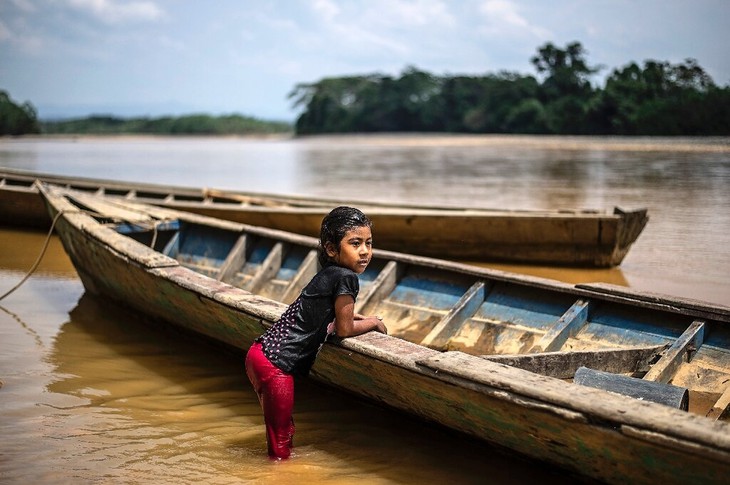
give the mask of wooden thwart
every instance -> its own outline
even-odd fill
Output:
[[[360,313],[366,313],[365,309],[369,306],[374,305],[383,299],[394,290],[400,277],[400,273],[403,268],[394,261],[389,261],[381,271],[368,290],[360,294],[355,305],[355,312]]]
[[[283,260],[284,247],[282,242],[276,242],[273,247],[253,277],[248,289],[253,293],[257,293],[264,284],[275,276],[281,267]]]
[[[706,416],[711,419],[718,420],[730,420],[730,385],[729,385],[718,400],[707,414]]]
[[[316,250],[310,250],[300,266],[297,272],[287,286],[282,296],[281,301],[287,304],[289,304],[295,300],[304,286],[317,274],[317,265],[318,255]]]
[[[635,398],[654,402],[686,411],[689,403],[689,390],[685,388],[659,382],[649,381],[618,374],[590,369],[586,367],[581,367],[576,372],[573,383],[613,392]]]
[[[550,352],[559,350],[568,338],[575,335],[582,327],[587,322],[589,306],[589,301],[585,300],[577,300],[559,320],[532,348],[531,352]]]
[[[449,339],[456,335],[470,317],[474,315],[484,301],[488,290],[484,282],[478,281],[468,290],[450,311],[431,331],[420,344],[435,349],[445,349],[448,343]]]
[[[245,262],[247,235],[241,234],[227,256],[219,271],[217,278],[220,281],[229,282],[232,277],[238,272]]]
[[[529,354],[509,355],[482,355],[481,357],[490,361],[508,365],[551,377],[566,379],[572,378],[580,367],[584,366],[603,371],[615,373],[627,373],[643,371],[649,367],[649,363],[667,347],[665,346],[649,346],[624,349],[608,349],[589,351],[561,352],[549,352]]]
[[[690,362],[692,352],[696,352],[702,344],[704,340],[704,334],[705,322],[700,320],[695,320],[685,331],[672,345],[658,362],[652,366],[651,370],[644,376],[644,380],[667,383],[671,380],[680,364],[684,361]]]

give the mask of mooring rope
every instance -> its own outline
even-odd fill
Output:
[[[15,291],[33,274],[40,264],[47,249],[57,221],[64,212],[63,209],[57,213],[52,222],[51,226],[47,235],[41,252],[36,260],[30,269],[26,274],[21,281],[8,291],[1,296],[0,297],[0,302]]]
[[[60,210],[55,216],[47,235],[42,249],[38,257],[30,269],[21,280],[21,281],[8,291],[0,296],[0,302],[15,291],[26,282],[39,266],[48,248],[55,226],[61,215],[71,213],[83,213],[92,216],[92,217],[101,215],[94,211],[79,209],[73,210]],[[158,226],[166,221],[166,219],[154,221],[152,226],[153,234],[153,238],[150,247],[154,248],[158,234]],[[126,221],[122,219],[114,218],[119,221],[142,226],[141,222],[134,223],[130,221]]]

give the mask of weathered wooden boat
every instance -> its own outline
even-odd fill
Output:
[[[730,425],[727,421],[730,393],[730,307],[637,292],[627,288],[597,284],[573,285],[417,256],[376,250],[371,264],[363,275],[356,311],[383,316],[390,335],[373,333],[325,343],[310,376],[320,381],[467,434],[602,481],[621,483],[726,483],[730,472]],[[113,300],[152,317],[245,351],[268,325],[273,323],[316,271],[316,240],[309,237],[43,185],[41,189],[57,231],[87,291]]]
[[[163,206],[223,219],[314,236],[318,234],[321,219],[332,207],[343,204],[358,206],[370,216],[378,230],[378,247],[450,259],[477,261],[510,261],[520,263],[608,267],[620,264],[648,221],[647,210],[624,211],[616,207],[612,213],[587,210],[525,211],[433,207],[414,205],[398,205],[370,202],[246,193],[66,177],[5,169],[0,171],[0,223],[47,226],[49,220],[33,182],[39,180],[80,190]]]

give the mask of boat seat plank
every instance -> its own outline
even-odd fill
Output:
[[[152,221],[153,219],[150,214],[144,211],[136,211],[131,209],[131,206],[118,204],[111,199],[92,196],[87,196],[87,194],[75,193],[72,198],[81,208],[80,210],[86,210],[100,214],[104,214],[105,217],[111,218],[120,221],[135,223],[140,223]]]
[[[265,259],[261,264],[249,284],[249,290],[253,293],[257,293],[265,283],[277,274],[283,261],[284,244],[280,242],[276,242],[273,247]]]
[[[581,367],[589,367],[593,369],[616,373],[630,373],[644,371],[649,368],[649,363],[658,355],[667,348],[667,344],[663,346],[652,346],[618,349],[606,349],[587,351],[532,353],[519,355],[482,355],[481,357],[491,361],[516,367],[543,375],[563,379],[573,378],[577,370]]]
[[[317,262],[318,256],[316,250],[310,250],[300,266],[294,277],[293,277],[284,291],[281,300],[282,302],[289,304],[295,300],[303,288],[317,273]]]
[[[619,374],[591,369],[586,367],[580,367],[576,372],[573,382],[576,384],[609,391],[635,398],[654,402],[682,410],[687,411],[689,402],[689,389],[655,381],[648,381]]]
[[[403,268],[399,264],[394,261],[389,261],[384,267],[373,282],[366,291],[360,294],[357,300],[355,308],[355,313],[366,313],[368,309],[372,308],[394,290],[396,286]]]
[[[644,377],[644,380],[666,383],[670,381],[683,361],[690,361],[693,353],[701,346],[704,340],[705,321],[695,320],[675,342],[670,347],[660,360],[656,362]]]
[[[726,420],[730,420],[730,385],[728,385],[722,395],[709,411],[706,416],[711,419],[721,421]]]
[[[453,337],[466,322],[470,318],[474,315],[484,301],[487,293],[487,287],[483,281],[478,281],[472,286],[449,312],[432,330],[421,342],[421,344],[434,349],[443,350],[447,347],[449,339]]]
[[[225,282],[230,282],[230,280],[241,267],[244,263],[246,258],[247,238],[246,234],[241,234],[221,266],[216,279]]]
[[[568,338],[573,336],[587,323],[590,302],[586,300],[577,300],[558,321],[533,347],[530,352],[551,352],[559,350],[564,344]]]

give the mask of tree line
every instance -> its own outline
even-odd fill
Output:
[[[0,136],[9,135],[16,135],[40,133],[40,129],[35,108],[28,102],[19,105],[12,100],[7,92],[0,90]]]
[[[176,117],[166,117],[150,118],[146,117],[130,118],[121,118],[112,116],[98,115],[77,119],[45,122],[41,123],[43,134],[92,134],[99,135],[122,134],[175,135],[235,135],[258,134],[287,133],[292,131],[291,124],[285,122],[267,121],[236,114],[217,116],[212,116],[204,114],[194,114]]]
[[[82,118],[54,121],[39,121],[35,109],[28,101],[20,105],[13,101],[5,91],[0,91],[0,135],[51,134],[61,135],[72,134],[90,134],[99,135],[122,134],[181,135],[232,135],[290,133],[293,129],[289,122],[267,121],[236,114],[217,116],[197,114],[174,117],[166,117],[150,118],[146,117],[130,118],[123,118],[105,115],[94,115]]]
[[[298,134],[373,132],[434,132],[479,133],[702,136],[730,136],[730,86],[717,86],[695,59],[688,59],[678,65],[649,59],[641,65],[634,62],[612,70],[603,87],[594,86],[590,81],[602,68],[588,64],[585,49],[578,41],[561,48],[549,43],[541,46],[530,60],[536,71],[536,76],[504,71],[477,76],[438,76],[409,66],[397,77],[379,74],[325,78],[316,82],[297,84],[289,95],[294,108],[301,110],[293,129]],[[7,92],[0,90],[0,135],[46,134],[103,134],[222,135],[284,133],[292,131],[290,123],[263,120],[239,115],[212,116],[199,114],[178,117],[130,118],[99,116],[57,121],[39,121],[34,107],[28,102],[19,105],[11,100]]]
[[[537,72],[536,76],[504,71],[480,76],[437,76],[410,66],[397,78],[380,74],[325,78],[314,83],[298,83],[289,95],[294,106],[303,110],[295,125],[296,134],[367,132],[432,132],[545,134],[730,136],[730,86],[718,87],[694,58],[678,64],[649,60],[640,65],[634,62],[613,70],[607,78],[603,87],[593,87],[590,79],[602,68],[588,65],[585,48],[578,42],[573,42],[562,48],[546,42],[530,60]]]

